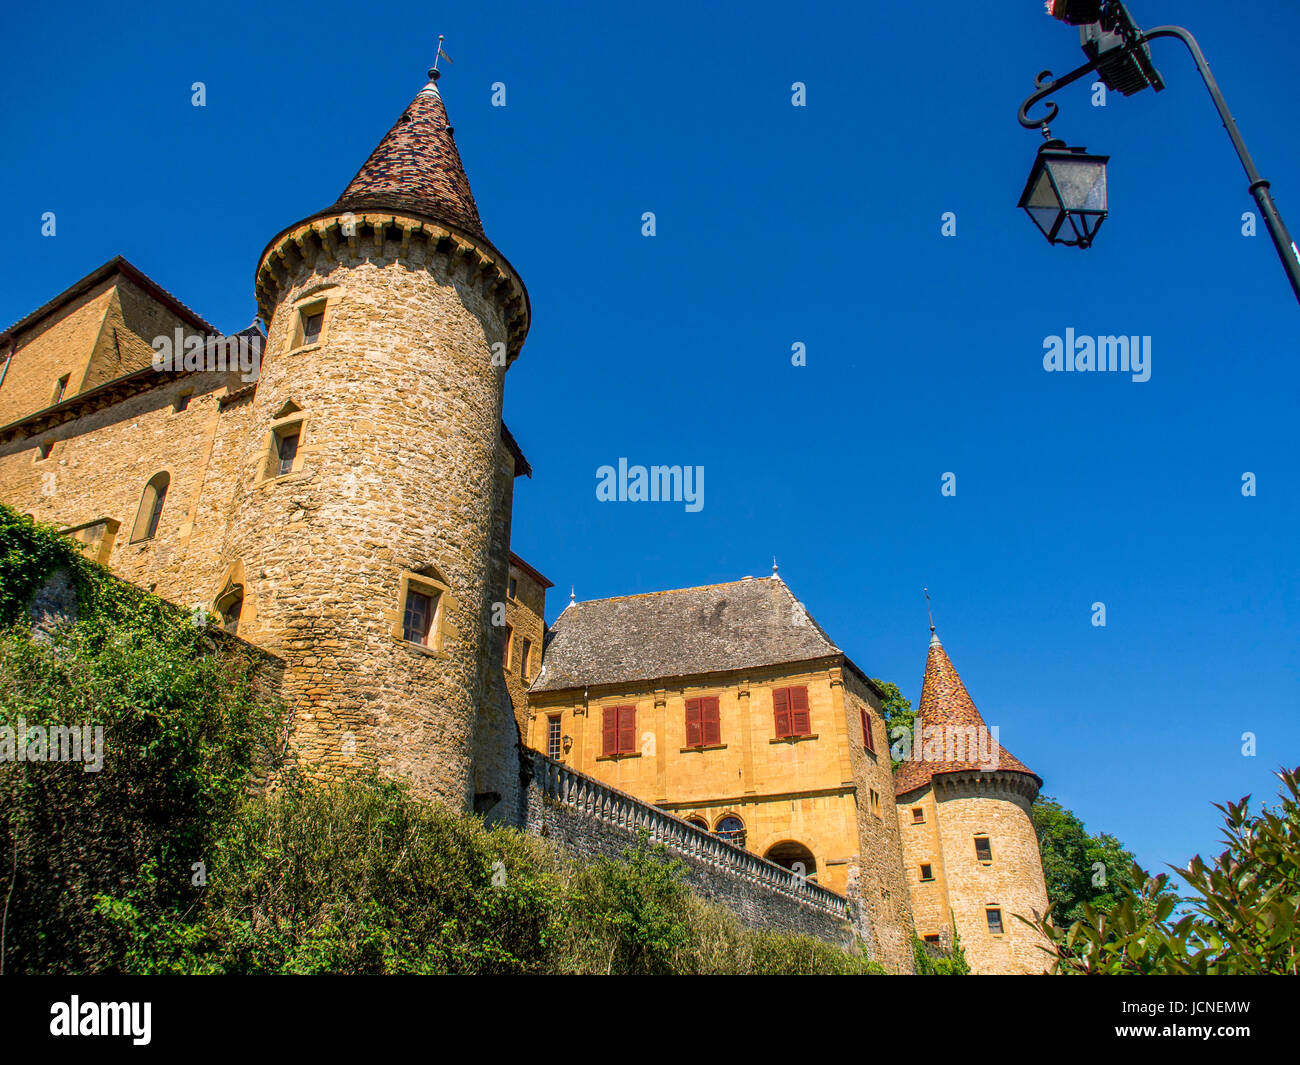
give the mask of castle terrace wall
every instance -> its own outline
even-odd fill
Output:
[[[527,831],[548,839],[585,861],[619,857],[625,849],[635,844],[642,829],[685,865],[685,882],[697,896],[726,908],[747,926],[758,929],[805,934],[845,947],[870,936],[856,903],[760,857],[532,750],[522,751],[525,780],[519,822]]]

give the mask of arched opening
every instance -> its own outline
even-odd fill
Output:
[[[164,471],[154,475],[145,486],[131,537],[132,543],[152,539],[157,531],[169,484],[169,474]]]
[[[744,823],[740,818],[733,814],[727,814],[720,817],[715,826],[714,835],[736,846],[743,848],[745,844],[746,835]]]
[[[810,880],[816,880],[817,867],[814,855],[805,845],[794,841],[784,841],[771,846],[763,857]]]
[[[687,823],[706,832],[708,831],[708,826],[707,822],[703,817],[697,816],[686,817]]]
[[[223,630],[232,635],[237,635],[244,601],[244,587],[238,583],[228,587],[215,603],[217,611],[220,616]]]

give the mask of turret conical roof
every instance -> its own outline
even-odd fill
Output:
[[[465,173],[442,99],[433,79],[421,89],[351,181],[331,210],[335,212],[387,211],[412,213],[449,225],[471,237],[486,240],[471,189]]]
[[[895,775],[895,793],[900,795],[928,784],[936,774],[976,771],[990,772],[989,764],[969,749],[951,750],[945,740],[943,756],[937,759],[925,757],[930,735],[921,732],[919,725],[928,730],[939,726],[945,735],[949,729],[967,736],[971,727],[978,729],[980,736],[988,736],[986,749],[991,753],[992,737],[987,731],[987,726],[937,636],[932,635],[928,652],[922,692],[915,719],[912,757],[904,762]],[[1042,780],[998,742],[996,772],[1020,773],[1032,777],[1040,787]]]

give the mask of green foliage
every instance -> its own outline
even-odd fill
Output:
[[[910,736],[913,729],[916,712],[912,708],[910,700],[906,699],[895,684],[877,679],[872,680],[884,693],[881,709],[886,725],[886,731],[892,750],[895,743],[894,730],[898,728],[906,729]],[[903,761],[895,758],[892,762],[892,769],[896,772]]]
[[[1138,889],[1116,889],[1116,901],[1107,914],[1084,902],[1081,917],[1069,925],[1056,924],[1050,916],[1033,924],[1048,938],[1056,972],[1082,974],[1300,974],[1300,784],[1297,770],[1279,772],[1281,807],[1251,815],[1248,796],[1237,803],[1216,806],[1224,815],[1224,851],[1210,863],[1196,855],[1185,869],[1173,870],[1196,893],[1181,916],[1173,920],[1177,900],[1167,888],[1168,874],[1152,877],[1134,863],[1130,873]]]
[[[1094,835],[1089,833],[1081,820],[1052,797],[1040,795],[1033,804],[1031,815],[1039,843],[1050,905],[1064,926],[1084,917],[1083,905],[1088,903],[1096,913],[1108,913],[1116,906],[1120,892],[1137,892],[1142,881],[1135,881],[1131,872],[1135,857],[1114,836],[1107,834]]]
[[[78,550],[52,527],[39,524],[0,503],[0,627],[6,627],[22,617],[27,603],[51,573],[63,566],[79,574],[86,565]]]
[[[966,958],[954,920],[952,928],[952,948],[946,950],[934,944],[927,944],[913,932],[912,939],[912,950],[916,975],[969,975],[971,970]]]
[[[111,576],[83,558],[64,537],[0,506],[0,726],[99,725],[105,732],[101,771],[86,772],[83,762],[0,762],[0,970],[9,973],[883,973],[863,955],[810,937],[752,930],[728,913],[691,895],[682,882],[682,866],[644,839],[620,858],[579,867],[541,839],[428,806],[394,783],[365,778],[327,786],[308,782],[283,767],[268,794],[256,792],[266,769],[278,765],[283,709],[267,695],[266,661],[241,643],[195,625],[188,614]],[[43,641],[33,641],[24,614],[29,597],[58,569],[68,570],[80,604],[78,621]]]
[[[0,762],[0,868],[9,902],[2,932],[6,971],[97,972],[119,969],[125,947],[115,928],[98,919],[100,894],[128,900],[145,924],[194,901],[191,866],[210,857],[221,824],[238,805],[255,763],[271,760],[279,709],[258,693],[256,656],[232,641],[217,642],[174,608],[117,580],[79,556],[58,534],[0,509],[0,532],[8,546],[0,564],[0,588],[38,588],[48,575],[41,567],[68,568],[83,602],[79,620],[41,642],[32,641],[19,601],[16,620],[0,630],[0,727],[62,726],[102,730],[101,769],[91,761]]]

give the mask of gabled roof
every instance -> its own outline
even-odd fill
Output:
[[[541,671],[529,690],[537,692],[720,672],[805,661],[844,655],[809,615],[780,578],[776,576],[569,604],[549,630]]]
[[[511,551],[509,555],[509,560],[511,564],[517,567],[535,581],[544,589],[549,589],[555,584],[515,553]]]
[[[945,726],[963,730],[973,727],[986,731],[987,726],[937,636],[932,635],[928,652],[922,692],[914,724],[928,728]],[[916,730],[921,737],[921,745],[914,741],[913,758],[904,761],[894,776],[896,796],[928,785],[935,775],[958,772],[989,771],[979,758],[947,758],[947,746],[945,742],[945,757],[938,760],[923,760],[921,747],[926,738]],[[1024,774],[1033,778],[1040,787],[1042,780],[998,743],[998,771]]]
[[[408,212],[442,222],[476,238],[486,240],[472,192],[464,170],[443,103],[434,81],[430,81],[416,96],[373,152],[330,210],[335,213],[373,211]]]
[[[119,274],[128,279],[149,295],[199,331],[209,334],[218,334],[218,330],[119,254],[73,284],[45,304],[33,311],[0,333],[0,342],[4,342],[37,325],[114,275]]]

